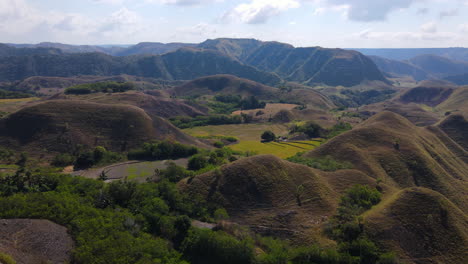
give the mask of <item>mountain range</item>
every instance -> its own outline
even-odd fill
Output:
[[[167,44],[155,43],[142,43],[128,47],[77,46],[52,43],[43,43],[35,45],[0,45],[0,54],[3,58],[0,67],[0,81],[7,81],[18,80],[37,75],[53,76],[94,75],[106,75],[127,74],[171,80],[187,80],[207,75],[222,74],[231,74],[270,85],[277,84],[282,80],[297,82],[309,85],[354,86],[366,81],[378,81],[389,83],[376,66],[370,59],[358,52],[340,49],[328,49],[319,47],[303,48],[296,48],[288,44],[273,42],[266,42],[250,39],[215,39],[196,44],[171,43]],[[27,55],[23,50],[28,50]],[[14,46],[18,47],[12,50]]]

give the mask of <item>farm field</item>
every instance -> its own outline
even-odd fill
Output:
[[[238,151],[249,151],[258,154],[272,154],[282,158],[286,158],[295,155],[296,153],[311,150],[320,145],[321,141],[305,141],[283,142],[277,142],[261,143],[260,138],[262,133],[267,130],[270,130],[277,135],[288,135],[288,126],[283,124],[250,124],[228,125],[210,126],[196,127],[183,130],[185,132],[193,136],[232,136],[238,138],[239,144],[235,144],[228,146],[232,149]]]
[[[155,169],[165,169],[169,163],[169,162],[173,162],[180,166],[184,167],[188,164],[188,159],[181,159],[177,160],[151,161],[144,162],[140,162],[132,161],[115,164],[104,167],[85,170],[73,172],[72,175],[80,176],[90,178],[97,179],[101,174],[104,171],[107,177],[108,181],[123,179],[134,180],[138,181],[143,182],[149,177],[153,176]]]
[[[232,136],[238,138],[240,142],[245,141],[260,141],[261,134],[265,131],[269,130],[273,132],[277,135],[287,135],[288,131],[287,125],[281,124],[276,124],[267,123],[263,124],[244,124],[226,125],[208,126],[196,127],[182,130],[184,132],[195,137],[202,136]]]
[[[320,145],[321,141],[317,140],[315,141],[303,141],[281,142],[276,142],[262,143],[259,141],[242,141],[238,144],[233,145],[229,146],[231,149],[244,152],[249,151],[253,152],[257,154],[272,154],[281,158],[287,158],[293,156],[297,153],[311,150],[315,148]]]

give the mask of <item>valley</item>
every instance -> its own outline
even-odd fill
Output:
[[[197,43],[150,43],[110,47],[53,43],[0,45],[0,263],[42,263],[289,264],[337,263],[396,264],[461,264],[468,256],[468,87],[461,77],[468,73],[465,49],[404,50],[334,49],[315,47],[296,47],[285,43],[244,39],[219,38]]]

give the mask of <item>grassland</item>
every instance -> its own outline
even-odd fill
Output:
[[[261,143],[260,138],[262,133],[267,130],[270,130],[277,135],[287,135],[288,131],[288,126],[283,124],[246,124],[228,125],[210,126],[196,127],[183,130],[186,133],[193,136],[203,137],[210,136],[232,136],[239,139],[239,144],[230,145],[231,149],[244,152],[249,151],[258,154],[272,154],[281,158],[285,158],[296,155],[296,153],[311,150],[320,145],[320,141],[306,141],[284,142],[279,142]]]

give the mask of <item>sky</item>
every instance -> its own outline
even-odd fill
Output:
[[[24,43],[57,42],[69,44],[135,44],[141,42],[183,42],[198,43],[208,39],[224,37],[235,38],[253,38],[261,40],[286,42],[299,47],[314,46],[348,48],[417,48],[440,47],[468,47],[468,0],[78,0],[0,0],[0,43]]]

